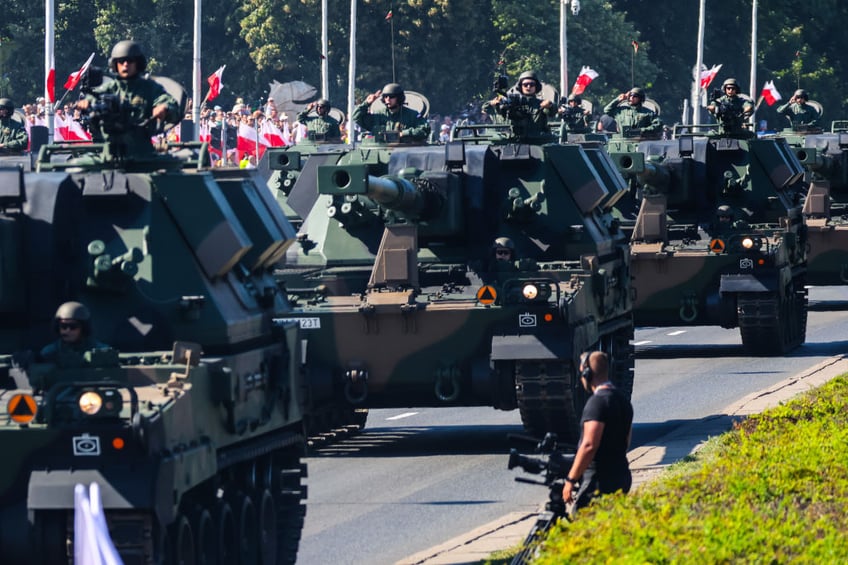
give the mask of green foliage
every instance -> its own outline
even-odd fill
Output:
[[[711,441],[692,460],[679,464],[658,480],[628,496],[618,495],[605,497],[581,513],[577,521],[552,531],[538,564],[583,563],[832,563],[848,561],[848,541],[843,534],[848,524],[848,379],[844,376],[792,402],[746,420],[733,431]]]

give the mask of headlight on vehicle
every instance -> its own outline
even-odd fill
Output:
[[[525,299],[530,300],[535,300],[539,294],[539,288],[534,284],[527,284],[522,288],[522,293]]]
[[[749,250],[753,248],[754,246],[754,241],[753,239],[749,237],[745,237],[742,241],[742,245],[744,249]]]
[[[78,405],[81,411],[86,415],[93,416],[99,413],[103,405],[103,398],[97,391],[85,391],[80,396],[78,400]]]

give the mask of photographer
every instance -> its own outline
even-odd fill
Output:
[[[582,356],[579,369],[582,386],[591,396],[585,404],[581,418],[581,435],[574,461],[565,481],[563,489],[563,500],[568,501],[574,499],[578,509],[586,506],[597,494],[608,494],[618,491],[629,492],[633,480],[626,455],[631,441],[633,414],[632,405],[625,395],[618,390],[608,378],[609,356],[598,350]],[[575,493],[574,489],[579,483],[579,490]]]
[[[567,98],[562,100],[558,113],[562,120],[566,133],[587,133],[590,131],[589,124],[589,112],[582,107],[582,100],[579,95],[571,94]]]
[[[716,117],[721,127],[720,132],[724,134],[750,136],[755,135],[749,128],[748,120],[755,110],[752,102],[739,94],[740,88],[735,78],[727,78],[722,85],[723,96],[715,93],[712,102],[707,106],[707,110]]]
[[[488,106],[501,116],[509,120],[514,136],[520,139],[534,138],[543,139],[552,137],[548,127],[548,118],[556,114],[556,109],[553,101],[543,99],[541,93],[542,85],[534,71],[526,71],[520,75],[517,82],[505,95],[498,93],[495,98],[488,102]]]
[[[76,104],[77,109],[102,114],[91,120],[92,128],[92,138],[96,141],[107,141],[124,151],[126,155],[145,155],[155,152],[150,138],[157,133],[156,119],[175,124],[181,117],[177,101],[158,83],[141,75],[147,65],[147,60],[138,43],[126,40],[118,43],[113,47],[108,67],[117,75],[116,79],[95,88]]]

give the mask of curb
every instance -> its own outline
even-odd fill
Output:
[[[725,408],[722,415],[710,416],[683,426],[656,440],[653,445],[639,446],[628,453],[632,473],[634,489],[654,479],[669,465],[699,450],[706,441],[729,430],[734,422],[776,406],[801,394],[824,384],[840,374],[848,373],[848,357],[839,354],[769,387],[751,394]],[[537,513],[513,512],[448,541],[398,561],[395,565],[468,565],[482,563],[494,552],[520,544],[536,519]]]

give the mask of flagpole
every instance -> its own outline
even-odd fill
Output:
[[[561,96],[567,96],[569,81],[568,81],[567,58],[567,11],[569,8],[567,0],[561,0],[560,21],[560,46],[561,60],[560,64],[561,84]]]
[[[700,89],[700,74],[703,63],[703,52],[705,24],[705,8],[706,0],[700,0],[699,7],[699,21],[698,36],[697,51],[695,67],[693,71],[693,83],[691,96],[692,108],[692,124],[695,125],[699,123],[700,119],[700,103],[699,99]]]
[[[753,0],[752,5],[752,21],[751,44],[751,60],[749,93],[752,95],[756,90],[756,84],[757,78],[756,74],[757,54],[757,0]],[[750,122],[752,125],[756,123],[756,112],[759,107],[759,102],[750,117]]]
[[[45,92],[44,97],[49,103],[44,104],[45,108],[48,131],[48,143],[52,143],[54,132],[54,113],[53,109],[55,90],[55,70],[54,71],[54,93],[49,92],[48,82],[51,70],[55,68],[54,64],[55,32],[55,21],[54,0],[45,0]]]
[[[192,141],[199,141],[200,108],[206,101],[205,97],[203,102],[199,102],[201,90],[201,28],[202,0],[194,0],[194,15],[193,26],[194,36],[193,41],[192,102],[192,118],[193,124]],[[181,131],[181,140],[185,140],[182,136]]]
[[[347,125],[348,144],[353,148],[356,144],[356,132],[352,117],[355,106],[355,95],[356,47],[356,32],[357,10],[356,6],[357,0],[350,0],[350,28],[348,84]]]
[[[322,12],[321,51],[321,73],[322,97],[329,100],[330,99],[329,90],[328,67],[328,0],[322,0],[321,7]]]
[[[391,15],[390,20],[390,30],[391,44],[392,66],[392,82],[396,82],[395,65],[395,57],[394,34],[394,29],[393,22],[394,24],[393,11],[393,2],[390,2],[390,9],[389,14]]]

